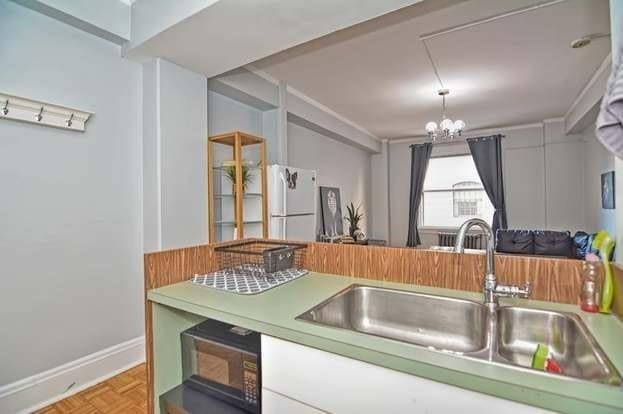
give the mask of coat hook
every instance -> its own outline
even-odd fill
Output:
[[[71,127],[72,125],[72,120],[74,116],[74,113],[72,113],[69,119],[65,122],[67,127]]]
[[[9,111],[8,106],[9,101],[10,100],[6,99],[4,105],[4,106],[2,110],[3,115],[7,115]]]
[[[41,107],[39,112],[36,117],[35,116],[36,121],[40,122],[42,119],[42,113],[44,109],[44,107]]]

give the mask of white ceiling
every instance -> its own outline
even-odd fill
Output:
[[[132,5],[132,40],[123,47],[124,56],[138,61],[154,57],[161,57],[194,71],[212,77],[281,51],[403,8],[423,0],[223,0],[141,0]]]
[[[598,39],[584,49],[572,49],[569,45],[571,41],[584,35],[609,31],[608,0],[568,0],[561,3],[434,37],[426,40],[443,82],[451,91],[448,101],[448,116],[454,119],[461,118],[473,129],[529,123],[564,115],[609,52],[609,38]],[[424,134],[425,122],[441,117],[441,102],[436,93],[439,86],[420,39],[421,35],[441,30],[541,2],[533,0],[471,0],[435,10],[428,1],[285,51],[256,62],[252,65],[287,83],[381,138],[394,138]],[[444,1],[435,0],[437,6],[442,5]]]

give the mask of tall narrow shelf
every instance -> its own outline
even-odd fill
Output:
[[[268,220],[266,146],[264,138],[238,131],[209,137],[207,150],[208,160],[208,182],[209,236],[211,242],[224,241],[229,239],[223,236],[226,231],[230,231],[238,239],[245,238],[245,226],[261,225],[261,237],[268,238]],[[231,159],[226,160],[233,163],[235,174],[235,182],[228,186],[223,183],[227,180],[224,177],[230,167],[219,165],[216,160],[218,154],[225,154],[224,149],[231,150]],[[245,191],[242,182],[243,169],[245,165],[254,177],[259,176],[260,180],[254,183],[252,189]],[[251,165],[246,164],[242,153],[249,150],[257,154],[258,160]]]

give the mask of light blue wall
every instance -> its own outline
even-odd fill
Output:
[[[262,125],[262,112],[254,108],[212,91],[208,91],[208,115],[209,135],[216,135],[237,130],[249,133],[254,135],[261,136],[263,132]]]
[[[143,185],[144,249],[148,252],[202,244],[208,241],[207,230],[206,182],[207,154],[206,150],[207,134],[207,78],[163,59],[156,59],[143,64]]]
[[[207,210],[205,194],[206,188],[207,154],[206,150],[207,134],[207,78],[162,59],[158,59],[158,84],[159,91],[160,161],[162,249],[177,248],[207,243]]]
[[[208,115],[209,135],[216,135],[228,132],[237,131],[245,132],[262,137],[266,140],[268,164],[273,164],[277,162],[277,149],[276,145],[277,135],[277,109],[262,111],[213,91],[208,91]]]
[[[617,234],[616,223],[616,209],[603,209],[601,199],[601,174],[612,171],[615,165],[615,157],[609,152],[605,148],[596,138],[594,127],[590,127],[585,131],[584,144],[584,189],[585,231],[592,233],[605,229],[612,235]]]
[[[151,252],[159,250],[161,246],[160,210],[159,205],[161,199],[159,175],[157,171],[159,163],[158,136],[159,131],[158,120],[158,78],[157,59],[143,63],[142,81],[143,107],[142,113],[143,131],[142,158],[143,178],[143,247],[145,252]]]
[[[211,136],[236,131],[240,131],[259,136],[263,136],[263,112],[259,110],[213,91],[208,91],[208,135]],[[228,160],[232,158],[231,151],[223,145],[215,145],[215,165],[224,160]],[[252,151],[243,150],[243,156],[252,159],[260,159],[255,146]],[[266,143],[269,147],[271,143]],[[253,153],[251,156],[249,152]]]
[[[271,110],[265,111],[262,114],[262,128],[263,130],[262,135],[267,141],[267,156],[269,164],[273,164],[278,163],[279,157],[279,151],[277,142],[278,130],[278,109]]]
[[[288,140],[289,164],[297,168],[315,170],[317,174],[317,186],[340,187],[342,210],[343,214],[347,215],[346,206],[352,202],[357,206],[361,205],[364,216],[361,228],[365,234],[369,234],[371,213],[371,154],[366,151],[342,143],[289,121],[288,126]],[[317,219],[317,232],[320,233],[321,219],[319,199],[316,207]],[[347,234],[348,229],[346,221],[343,228]]]
[[[0,91],[95,112],[85,134],[0,119],[0,255],[2,286],[0,290],[0,325],[3,331],[0,347],[0,386],[61,365],[92,353],[143,335],[143,306],[141,188],[141,66],[120,57],[119,47],[8,1],[0,1],[0,53],[2,64]]]

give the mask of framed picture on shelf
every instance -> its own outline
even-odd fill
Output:
[[[601,174],[601,187],[602,209],[615,209],[615,171],[611,171],[606,173]]]
[[[323,230],[325,236],[334,237],[343,235],[343,224],[340,194],[340,189],[333,187],[320,187],[320,195]]]

